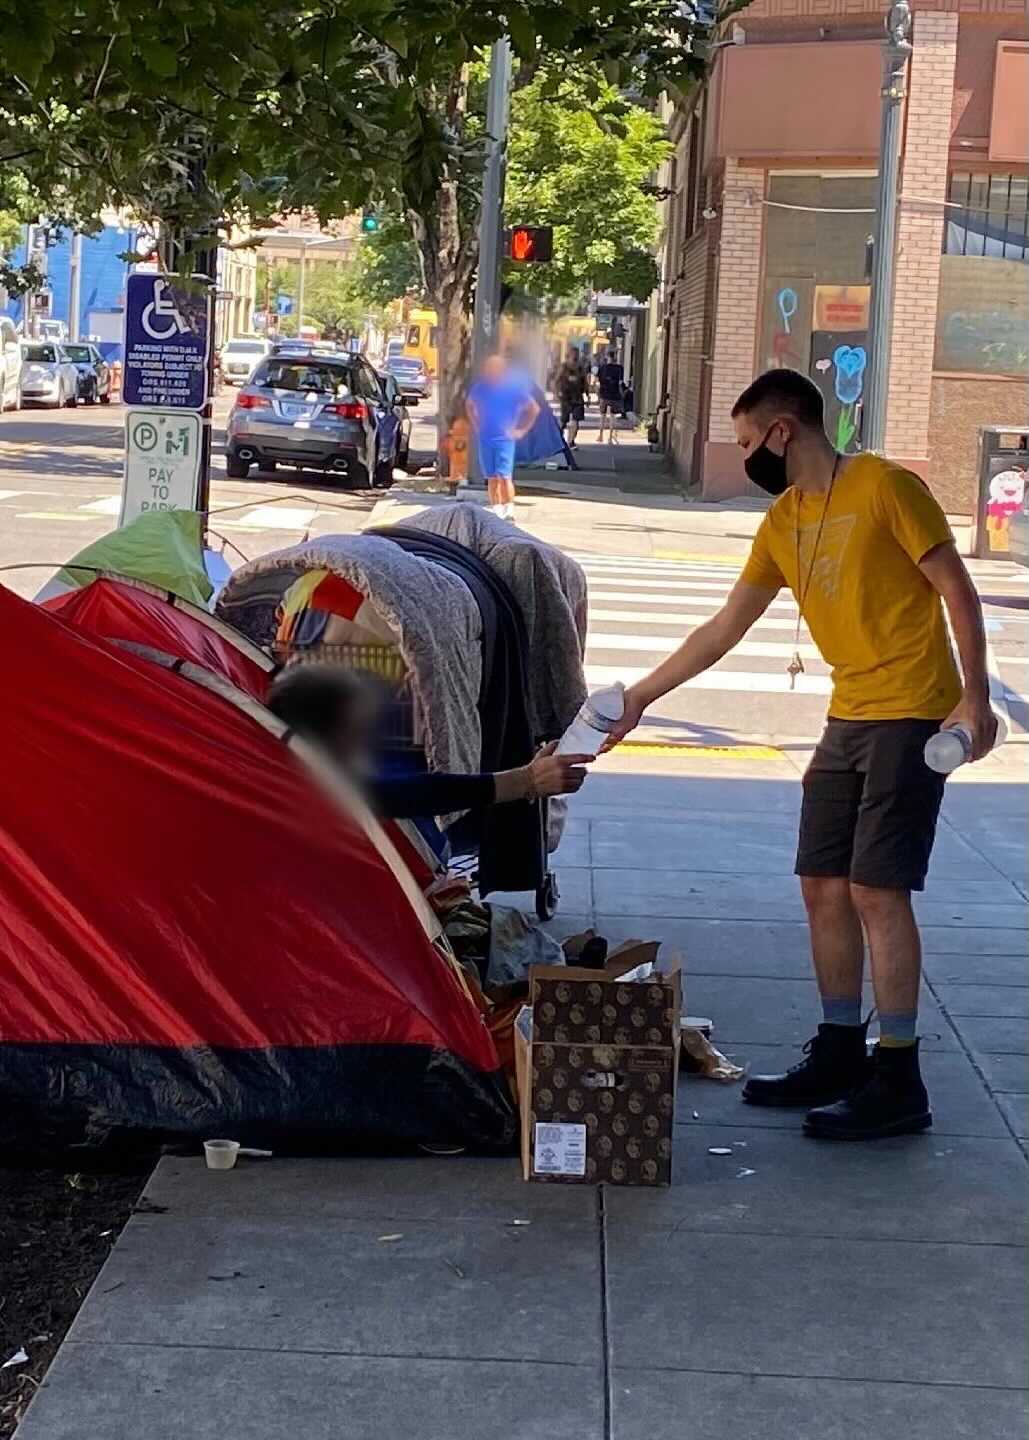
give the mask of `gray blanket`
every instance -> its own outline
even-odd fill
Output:
[[[339,535],[322,537],[261,556],[242,565],[232,575],[218,598],[216,612],[262,646],[270,646],[276,631],[276,609],[286,589],[301,575],[313,569],[327,569],[352,583],[399,636],[399,648],[410,673],[415,702],[424,728],[426,759],[432,770],[472,774],[480,769],[481,735],[477,706],[481,679],[481,619],[477,604],[464,582],[442,567],[408,554],[389,540],[369,535]]]
[[[587,695],[583,665],[587,626],[587,583],[583,568],[560,550],[537,539],[478,504],[460,501],[430,508],[404,520],[403,524],[447,537],[473,551],[503,578],[520,606],[529,638],[528,668],[530,716],[536,738],[556,738],[567,728]]]

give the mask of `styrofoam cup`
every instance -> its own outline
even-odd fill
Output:
[[[213,1170],[231,1170],[235,1166],[240,1149],[239,1142],[226,1139],[212,1139],[204,1142],[205,1157],[207,1168]]]

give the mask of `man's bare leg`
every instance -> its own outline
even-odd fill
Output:
[[[921,970],[921,949],[920,938],[908,891],[876,888],[854,884],[850,887],[854,904],[868,934],[872,976],[883,1046],[899,1048],[914,1044]]]
[[[801,877],[801,888],[808,916],[812,959],[823,1007],[823,1018],[830,1023],[860,1025],[860,1016],[864,959],[864,936],[858,912],[853,902],[850,881],[845,877]]]

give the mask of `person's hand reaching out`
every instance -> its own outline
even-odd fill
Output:
[[[528,767],[530,781],[535,797],[541,797],[575,793],[581,788],[587,773],[585,767],[596,757],[583,754],[556,754],[558,741],[553,741],[541,748],[537,755]]]
[[[646,702],[637,692],[634,687],[628,687],[625,691],[624,712],[610,732],[602,747],[602,754],[612,749],[639,724],[646,708]]]

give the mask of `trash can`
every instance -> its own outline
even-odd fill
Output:
[[[1011,559],[1009,529],[1012,516],[1022,511],[1029,479],[1029,423],[1021,426],[980,426],[978,457],[978,491],[973,546],[973,554],[979,558]]]

